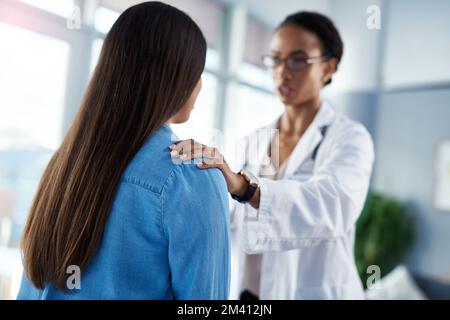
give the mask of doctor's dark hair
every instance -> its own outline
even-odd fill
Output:
[[[283,22],[279,26],[277,30],[285,26],[298,26],[316,34],[320,40],[322,45],[322,54],[337,59],[336,71],[343,54],[343,43],[340,34],[332,21],[327,17],[321,14],[314,12],[301,11],[287,16]],[[330,84],[332,80],[330,79],[324,84],[326,85]]]
[[[75,265],[84,270],[98,249],[121,176],[129,162],[150,136],[185,105],[199,80],[204,69],[206,53],[206,41],[198,26],[188,15],[172,6],[158,2],[146,2],[131,7],[122,13],[109,32],[104,42],[98,63],[75,118],[61,144],[50,160],[41,179],[27,219],[21,244],[25,274],[35,288],[42,289],[48,284],[67,292],[68,266]]]

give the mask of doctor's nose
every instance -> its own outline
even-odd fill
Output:
[[[292,79],[292,72],[288,67],[284,61],[283,63],[282,63],[274,68],[273,71],[274,75],[276,80],[283,81],[281,82],[287,81]]]

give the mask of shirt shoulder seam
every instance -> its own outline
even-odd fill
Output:
[[[151,185],[146,183],[139,179],[130,177],[122,177],[120,181],[123,182],[138,186],[139,187],[146,190],[146,191],[151,192],[151,193],[160,195],[161,193],[154,190],[153,190]]]

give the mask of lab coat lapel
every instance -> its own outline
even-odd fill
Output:
[[[323,137],[321,130],[322,127],[330,125],[333,121],[335,117],[335,112],[331,106],[327,103],[323,102],[318,112],[313,121],[306,131],[297,144],[288,160],[285,177],[291,176],[312,154],[312,153],[317,146],[322,141]]]

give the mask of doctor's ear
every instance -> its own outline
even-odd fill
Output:
[[[323,84],[324,86],[330,83],[331,83],[332,76],[333,76],[337,69],[337,66],[338,62],[336,58],[331,58],[325,62],[324,63],[324,73],[322,79]]]

